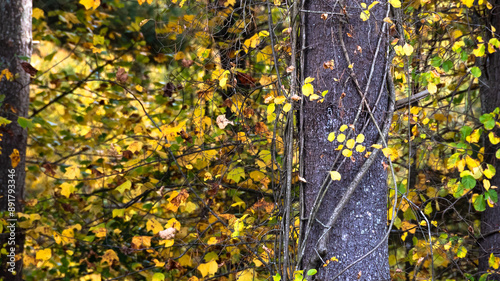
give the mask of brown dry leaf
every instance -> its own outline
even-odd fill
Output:
[[[171,202],[174,206],[178,207],[183,203],[184,203],[189,196],[189,194],[186,189],[183,189],[178,195],[171,200]]]
[[[173,228],[175,227],[171,227],[166,229],[162,231],[161,231],[158,233],[161,238],[165,240],[173,239],[174,238],[176,233],[177,233],[177,229]]]
[[[325,69],[329,69],[333,70],[334,68],[334,61],[332,60],[328,61],[327,61],[323,63],[324,70]]]
[[[248,74],[240,72],[237,72],[236,75],[237,80],[243,85],[246,86],[255,86],[255,84],[256,80],[251,76]]]
[[[116,78],[119,83],[124,83],[126,82],[128,78],[128,74],[125,71],[125,69],[120,67],[117,72],[116,74]]]
[[[286,72],[289,73],[293,72],[295,69],[295,67],[294,66],[290,66],[286,68]]]
[[[234,122],[227,119],[225,115],[219,115],[216,120],[216,122],[220,129],[224,129],[228,124],[234,125]]]
[[[261,122],[257,122],[255,126],[255,133],[258,134],[265,133],[269,130],[268,129],[265,123]]]
[[[33,67],[30,63],[26,62],[21,62],[21,66],[26,73],[30,74],[31,77],[34,77],[38,71],[38,70]]]
[[[327,13],[323,13],[322,15],[321,13],[321,18],[322,20],[326,20],[328,18],[328,14]]]

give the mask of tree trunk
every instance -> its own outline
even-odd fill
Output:
[[[351,2],[335,1],[331,0],[315,1],[309,0],[305,2],[304,31],[304,55],[303,76],[315,78],[312,83],[316,94],[328,90],[323,103],[312,101],[305,97],[302,111],[304,147],[303,155],[304,177],[307,181],[304,187],[304,230],[301,237],[305,255],[301,258],[301,267],[305,270],[316,268],[319,272],[313,277],[317,280],[333,280],[341,271],[371,250],[381,242],[380,247],[340,275],[337,280],[390,280],[386,232],[387,224],[387,175],[382,162],[389,163],[380,152],[374,159],[365,155],[367,151],[375,151],[370,146],[379,141],[379,133],[368,112],[372,112],[381,131],[391,119],[389,95],[384,77],[388,70],[386,63],[388,39],[382,20],[388,15],[388,3],[382,0],[370,10],[370,17],[366,22],[360,19],[360,9]],[[326,140],[332,131],[337,136],[342,133],[346,135],[346,141],[362,133],[366,138],[362,144],[367,148],[363,153],[351,148],[352,157],[344,157],[341,150],[335,150],[342,142]],[[346,191],[362,170],[367,170],[357,187],[329,231],[325,232],[328,222],[332,222],[331,214],[345,199]],[[307,218],[318,202],[316,198],[325,180],[331,184],[320,204],[315,218]],[[341,181],[330,181],[330,171],[338,171],[341,175]],[[351,127],[341,133],[339,128],[344,124]],[[326,267],[323,262],[335,257],[338,261],[330,261]],[[325,63],[332,60],[334,64],[333,70]],[[350,68],[343,46],[345,46],[352,68]],[[361,95],[366,96],[369,109],[362,100]],[[311,227],[310,233],[306,235],[308,222]],[[359,110],[359,119],[354,122]],[[375,60],[374,71],[371,63]]]
[[[497,257],[500,257],[500,206],[497,202],[492,209],[488,205],[482,214],[481,223],[481,233],[483,236],[480,241],[480,247],[479,270],[481,274],[489,270],[496,273],[488,277],[488,280],[500,280],[500,276],[499,271],[489,267],[488,259],[492,253]],[[479,62],[482,67],[482,71],[480,87],[481,105],[483,113],[491,113],[496,107],[500,107],[500,54],[498,51],[491,54],[487,54],[486,58],[480,59]],[[500,149],[500,145],[492,145],[489,140],[485,140],[485,161],[495,166],[497,172],[491,182],[491,186],[500,186],[500,162],[495,156],[495,152]],[[500,29],[500,16],[497,12],[492,12],[486,26],[494,26],[498,32]],[[500,8],[500,0],[490,1],[494,7],[491,11],[496,11]],[[497,125],[493,130],[496,135],[500,137],[500,130]],[[486,43],[490,38],[491,34],[486,34]]]
[[[17,117],[27,117],[29,102],[29,89],[30,77],[21,66],[21,57],[31,58],[32,0],[1,0],[0,5],[0,61],[0,72],[7,68],[14,77],[9,80],[5,78],[6,71],[0,82],[0,99],[3,99],[0,108],[0,116],[11,121],[11,123],[0,127],[1,140],[0,145],[0,210],[3,214],[2,218],[6,220],[8,227],[4,226],[0,238],[0,243],[7,253],[1,255],[0,274],[0,279],[12,281],[22,280],[22,258],[24,246],[24,234],[18,226],[16,213],[22,212],[22,202],[24,194],[25,176],[25,163],[27,136],[27,131],[19,126]],[[19,156],[16,161],[16,150]]]

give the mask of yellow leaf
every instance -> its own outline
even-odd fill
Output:
[[[370,12],[367,10],[365,10],[361,12],[360,17],[363,21],[364,21],[368,20],[370,16]],[[364,4],[363,2],[362,4]]]
[[[185,58],[185,54],[181,51],[179,52],[178,52],[174,55],[174,59],[177,60],[181,60]]]
[[[341,176],[339,172],[335,171],[330,171],[330,175],[332,180],[335,181],[339,181],[341,180]]]
[[[356,139],[356,143],[363,143],[365,139],[365,136],[362,134],[358,134],[360,135],[357,135]]]
[[[488,135],[488,137],[491,143],[494,145],[498,144],[500,142],[500,138],[496,136],[493,132],[490,132]]]
[[[211,238],[207,241],[207,245],[213,245],[217,244],[218,241],[216,237],[209,237]]]
[[[204,277],[208,275],[209,277],[216,273],[218,268],[218,265],[216,261],[214,260],[211,261],[207,263],[204,263],[200,264],[197,268],[199,272],[203,275],[201,276]]]
[[[312,94],[310,97],[310,101],[313,101],[318,99],[321,98],[320,96],[316,94]]]
[[[110,249],[106,251],[102,257],[101,261],[101,265],[102,264],[106,262],[110,265],[112,265],[114,260],[119,262],[119,259],[116,253],[116,252],[111,249]]]
[[[474,0],[462,0],[462,3],[468,7],[469,8],[471,8],[474,2]]]
[[[66,198],[70,198],[69,197],[76,189],[73,185],[68,182],[64,182],[60,187],[61,187],[61,195],[65,196]]]
[[[491,184],[489,180],[487,179],[483,179],[483,187],[486,188],[484,189],[488,191],[491,186]]]
[[[473,131],[470,135],[466,137],[466,141],[470,143],[476,143],[478,142],[480,137],[480,133],[479,129],[477,129]]]
[[[372,147],[376,149],[381,149],[382,147],[382,145],[378,144],[374,144],[370,147]]]
[[[304,82],[304,83],[308,83],[313,82],[315,78],[307,77]]]
[[[274,99],[274,103],[277,104],[281,104],[286,101],[286,97],[285,97],[281,95],[282,96],[279,96]]]
[[[79,3],[85,6],[86,11],[87,10],[91,9],[91,8],[95,10],[100,4],[100,0],[80,0]]]
[[[138,92],[142,92],[143,91],[143,87],[140,85],[136,85],[135,88]]]
[[[49,248],[46,249],[37,251],[36,254],[36,259],[39,260],[45,261],[50,259],[52,256],[51,249]]]
[[[80,169],[78,167],[72,166],[68,168],[67,168],[65,173],[64,176],[66,178],[73,179],[77,178],[77,177],[80,173]]]
[[[127,180],[127,181],[123,183],[115,189],[118,191],[119,191],[122,195],[125,190],[130,190],[132,185],[130,181]]]
[[[268,105],[267,110],[267,114],[271,114],[274,113],[275,109],[275,105],[276,104],[272,103]]]
[[[429,83],[427,86],[427,88],[430,94],[435,94],[437,91],[437,86],[433,83]]]
[[[283,108],[283,111],[286,112],[290,111],[291,109],[291,104],[290,103],[286,103]]]
[[[493,253],[491,253],[489,259],[489,266],[495,269],[495,270],[499,268],[500,264],[500,257],[495,257]]]
[[[479,161],[476,160],[472,158],[468,155],[465,157],[465,161],[467,165],[467,166],[471,171],[475,169],[473,168],[479,167],[480,164]]]
[[[157,259],[153,259],[153,263],[154,262],[156,267],[160,267],[160,268],[165,266],[165,262],[161,262]]]
[[[466,256],[467,252],[467,250],[464,246],[460,246],[457,251],[457,257],[462,258],[464,258]]]
[[[353,139],[349,139],[346,143],[346,147],[350,149],[351,149],[353,148],[355,144],[355,140]]]
[[[401,4],[400,0],[389,0],[388,2],[395,8],[401,8]]]
[[[105,228],[99,228],[92,231],[94,232],[96,237],[101,238],[106,236],[107,234],[107,229]]]
[[[308,96],[309,96],[314,93],[314,88],[312,84],[307,83],[302,86],[302,91],[303,95]]]
[[[34,8],[32,12],[32,14],[33,18],[38,19],[43,18],[44,16],[44,11],[38,8]]]
[[[175,230],[180,231],[181,227],[181,223],[177,220],[174,218],[173,218],[168,221],[167,222],[164,226],[165,229],[172,228],[170,227],[177,229]]]
[[[392,149],[388,147],[384,148],[383,147],[382,151],[384,155],[384,156],[388,158],[392,156]]]
[[[332,132],[328,135],[328,141],[333,142],[335,139],[335,134],[336,133]]]
[[[147,229],[148,231],[152,230],[153,232],[153,234],[157,234],[159,232],[163,230],[163,226],[154,218],[153,218],[149,220],[148,220],[146,224]]]
[[[13,77],[12,73],[10,72],[8,68],[6,68],[2,70],[0,74],[0,78],[1,80],[3,76],[5,76],[7,80],[11,80]]]
[[[255,270],[251,269],[247,269],[245,270],[237,273],[237,280],[235,281],[254,281],[255,279],[254,280],[255,275],[253,271]]]
[[[344,141],[346,137],[344,134],[339,134],[337,138],[337,141],[340,142],[344,142]]]
[[[403,231],[407,231],[411,233],[412,234],[414,234],[416,230],[416,225],[412,223],[405,221],[403,221],[401,225],[401,227]]]
[[[494,177],[496,173],[496,170],[494,166],[489,164],[487,164],[487,166],[488,168],[483,172],[486,177],[490,179],[492,179],[493,175]]]
[[[134,249],[149,248],[151,245],[151,238],[153,237],[147,236],[136,236],[132,238],[132,248]]]
[[[341,131],[339,132],[343,132],[349,127],[345,124],[341,126],[339,130]]]
[[[346,157],[350,157],[352,155],[352,151],[348,149],[344,149],[342,152],[343,156]]]
[[[14,148],[12,153],[11,153],[9,157],[11,158],[11,164],[13,168],[16,168],[18,164],[19,164],[21,160],[19,151],[18,150]]]
[[[403,47],[403,51],[406,56],[410,56],[413,52],[414,48],[410,44],[406,43],[405,44]]]
[[[356,151],[361,153],[362,152],[366,151],[365,150],[365,146],[359,144],[357,145],[356,146]]]

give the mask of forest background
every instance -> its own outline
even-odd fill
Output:
[[[24,33],[33,48],[0,60],[1,147],[2,179],[2,266],[0,278],[13,280],[37,280],[274,280],[310,280],[334,264],[349,267],[338,252],[330,252],[313,268],[301,261],[305,224],[302,193],[310,178],[304,174],[302,125],[303,105],[328,104],[341,115],[349,98],[324,87],[315,75],[304,76],[304,52],[315,52],[315,46],[301,39],[308,27],[303,15],[315,16],[323,22],[342,22],[345,42],[366,36],[355,30],[354,20],[375,25],[388,41],[387,89],[395,106],[386,122],[389,132],[384,143],[370,143],[354,123],[346,123],[317,139],[330,141],[343,161],[362,161],[380,150],[384,160],[373,162],[389,175],[386,189],[387,235],[381,238],[388,258],[386,267],[392,280],[499,280],[500,250],[497,161],[500,157],[499,109],[500,79],[497,32],[500,27],[500,1],[487,0],[331,1],[331,11],[308,11],[301,2],[242,0],[127,0],[57,0],[35,1],[4,1],[0,7],[18,7],[2,18],[2,32],[22,16],[30,18],[32,34]],[[334,83],[345,85],[368,73],[358,66],[364,48],[349,49],[350,63],[326,53],[318,69],[335,73]],[[8,236],[14,232],[16,244],[15,272],[9,271]],[[349,177],[345,172],[334,170],[321,175],[334,182]],[[3,50],[21,45],[4,33],[0,45]],[[361,269],[352,273],[360,280],[380,280]],[[10,207],[15,208],[16,229],[11,232]],[[26,101],[11,98],[26,90]],[[9,204],[9,189],[15,190],[13,205]]]

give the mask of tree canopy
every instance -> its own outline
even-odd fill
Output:
[[[374,1],[323,1],[332,11],[307,11],[301,2],[242,0],[50,0],[33,2],[33,57],[24,59],[31,76],[29,115],[16,120],[28,133],[24,210],[15,214],[26,237],[23,258],[25,280],[238,280],[281,280],[282,275],[297,281],[310,278],[333,262],[346,265],[335,252],[318,267],[305,271],[298,260],[304,229],[300,185],[309,181],[303,171],[300,123],[304,100],[327,105],[342,114],[343,97],[335,100],[317,74],[304,77],[300,52],[316,47],[302,40],[304,15],[317,16],[320,22],[347,20],[342,31],[346,41],[367,37],[349,28],[349,21],[369,21],[387,32],[389,91],[396,101],[386,144],[366,145],[365,135],[350,123],[315,137],[335,144],[340,161],[357,161],[380,149],[384,160],[375,162],[388,176],[386,209],[389,261],[391,280],[488,280],[500,267],[500,252],[486,252],[478,245],[488,236],[497,235],[500,229],[485,234],[481,229],[481,213],[498,205],[496,163],[500,157],[500,102],[486,108],[481,89],[493,83],[483,63],[500,48],[494,17],[500,3],[493,0],[389,0],[387,5]],[[353,63],[341,68],[340,59],[325,53],[319,66],[325,70],[341,69],[333,83],[352,83],[349,70],[364,75],[355,60],[370,51],[360,47],[351,53]],[[16,75],[0,64],[0,83],[16,80]],[[324,176],[334,181],[348,176],[333,170]],[[478,260],[487,254],[488,271],[478,269]],[[0,229],[6,233],[8,224],[5,214],[0,220]],[[0,125],[11,121],[0,116]],[[3,138],[9,138],[8,132],[1,131]]]

